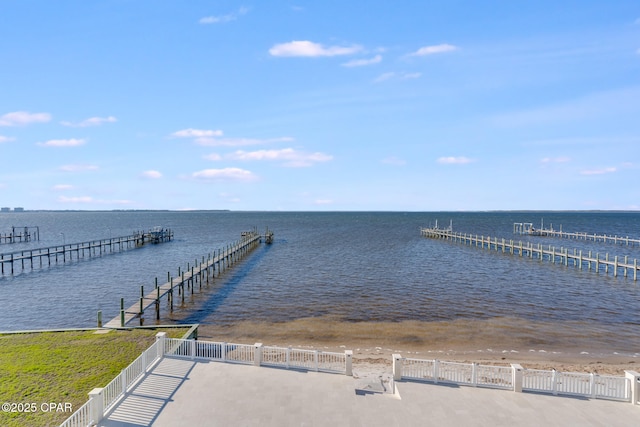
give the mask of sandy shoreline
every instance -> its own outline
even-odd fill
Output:
[[[520,363],[524,368],[593,373],[608,375],[624,375],[625,370],[640,371],[640,348],[633,352],[633,343],[626,349],[613,349],[607,345],[607,336],[593,330],[587,331],[574,327],[554,325],[556,333],[547,332],[548,325],[528,323],[524,326],[520,320],[508,319],[500,321],[474,321],[472,328],[469,321],[376,323],[372,322],[349,323],[327,318],[312,318],[279,323],[245,321],[231,325],[213,325],[201,324],[198,331],[199,339],[240,343],[262,342],[263,344],[334,352],[353,351],[354,359],[354,374],[391,373],[392,354],[398,354],[408,358],[429,359],[509,366],[510,363]]]

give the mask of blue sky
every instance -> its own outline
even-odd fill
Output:
[[[640,209],[640,4],[636,1],[368,1],[270,1],[266,2],[123,0],[0,0],[0,205],[30,209],[403,210],[412,211],[522,209]]]

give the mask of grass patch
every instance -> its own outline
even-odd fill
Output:
[[[57,426],[73,413],[42,411],[42,404],[52,402],[65,404],[70,403],[74,412],[88,400],[88,394],[93,388],[105,386],[154,342],[156,333],[160,330],[146,329],[112,331],[106,334],[96,334],[92,331],[50,332],[0,335],[0,404],[9,403],[28,405],[37,410],[33,412],[0,412],[0,425],[7,427],[38,426]],[[164,329],[168,337],[180,338],[188,329]]]

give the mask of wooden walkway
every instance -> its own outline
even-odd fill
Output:
[[[514,223],[514,233],[519,234],[536,236],[561,238],[581,240],[587,240],[597,242],[619,244],[630,246],[640,245],[640,239],[633,238],[614,235],[613,236],[609,235],[583,232],[564,232],[561,230],[557,231],[552,229],[536,229],[529,227],[531,223]]]
[[[210,279],[215,278],[216,273],[220,274],[238,261],[259,244],[263,237],[268,244],[273,239],[273,233],[267,233],[264,237],[253,230],[252,232],[243,232],[240,240],[218,251],[218,253],[209,254],[206,261],[203,257],[201,262],[196,261],[193,266],[188,265],[186,271],[178,270],[178,275],[174,278],[168,272],[166,284],[158,285],[157,277],[154,290],[146,295],[142,286],[139,302],[125,310],[123,298],[121,301],[120,315],[105,324],[104,328],[117,328],[126,327],[127,324],[135,319],[139,319],[139,324],[144,325],[145,314],[149,309],[154,309],[156,321],[160,319],[160,303],[162,298],[166,296],[169,309],[173,312],[174,300],[178,296],[184,302],[186,292],[193,294],[196,286],[202,287],[203,283],[209,284]]]
[[[32,240],[39,240],[39,226],[29,226],[17,227],[13,226],[11,232],[12,233],[0,233],[0,244],[10,244],[15,243],[28,242]],[[35,231],[30,231],[30,227],[33,230],[35,227]]]
[[[101,256],[107,253],[118,252],[132,247],[136,248],[148,243],[157,243],[171,240],[173,236],[172,230],[160,229],[154,229],[148,232],[138,232],[131,235],[78,243],[66,244],[42,248],[30,249],[0,254],[0,271],[2,275],[6,273],[15,274],[16,266],[22,271],[26,268],[41,268],[45,266],[51,266],[52,261],[65,263],[76,260],[88,257]]]
[[[481,236],[463,233],[456,233],[452,231],[434,228],[420,228],[421,235],[428,238],[443,239],[485,249],[499,251],[513,255],[517,254],[521,257],[536,258],[541,261],[545,259],[554,264],[569,266],[570,264],[580,269],[586,268],[590,271],[608,274],[611,269],[613,276],[617,278],[621,269],[624,277],[633,276],[633,280],[637,281],[639,267],[637,259],[629,260],[628,256],[621,257],[615,256],[611,258],[607,252],[602,259],[599,253],[593,255],[591,250],[585,255],[582,250],[573,249],[572,253],[566,248],[555,248],[550,245],[547,247],[540,244],[535,245],[529,242],[525,244],[521,241],[508,240]]]

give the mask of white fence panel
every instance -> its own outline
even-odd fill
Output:
[[[555,391],[559,394],[587,396],[591,396],[591,375],[589,374],[564,372],[556,372],[556,387]]]
[[[434,370],[435,364],[435,360],[428,360],[404,358],[402,361],[402,377],[405,378],[420,380],[428,380],[435,381],[435,376]]]
[[[89,426],[94,425],[94,421],[92,417],[90,401],[84,404],[60,425],[60,427],[85,427]]]
[[[117,402],[119,398],[122,394],[123,387],[122,382],[122,375],[119,375],[113,380],[104,388],[102,392],[103,402],[103,407],[106,412],[111,406]]]
[[[346,373],[346,356],[344,353],[318,352],[318,370],[321,371],[327,372]]]
[[[597,398],[602,399],[620,400],[629,402],[631,400],[630,391],[630,382],[626,377],[604,376],[595,376],[595,394]]]
[[[529,369],[525,369],[523,372],[523,390],[527,391],[544,392],[552,393],[554,389],[553,382],[553,371]]]
[[[226,349],[226,361],[231,362],[249,364],[253,364],[255,355],[255,348],[253,345],[237,344],[227,344]]]
[[[265,346],[262,349],[262,358],[261,365],[284,367],[288,367],[289,362],[288,357],[288,348],[277,347]]]
[[[505,389],[513,389],[513,370],[511,367],[476,365],[476,382],[478,386]]]
[[[438,381],[462,384],[472,384],[473,370],[473,364],[468,364],[453,362],[447,362],[439,361],[438,366]]]
[[[165,355],[176,356],[191,357],[191,340],[186,340],[171,338],[164,338],[165,346],[164,353]]]

